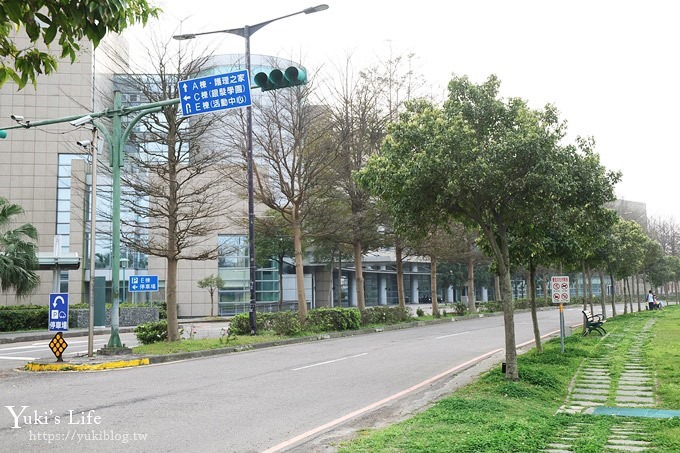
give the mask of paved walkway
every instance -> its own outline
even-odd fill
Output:
[[[618,376],[614,375],[610,358],[606,353],[599,357],[585,360],[572,381],[566,402],[557,413],[574,414],[615,415],[634,417],[646,417],[665,418],[669,416],[680,417],[680,411],[667,411],[655,409],[656,404],[653,371],[645,364],[641,348],[647,338],[656,319],[650,319],[635,336],[637,341],[628,348],[626,364]],[[652,451],[651,443],[640,423],[633,418],[617,419],[612,426],[603,452],[623,451],[636,452]],[[589,426],[580,417],[556,437],[545,452],[556,453],[566,453],[570,452]],[[616,348],[629,333],[608,334],[603,337],[604,349],[609,350]]]

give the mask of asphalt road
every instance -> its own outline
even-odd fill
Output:
[[[50,339],[41,339],[15,343],[0,344],[0,371],[14,369],[21,366],[31,361],[56,359],[49,347]],[[88,351],[88,336],[70,336],[67,331],[63,336],[69,345],[63,355],[64,361],[72,357],[85,355]],[[138,342],[134,333],[121,333],[120,336],[122,343],[129,347],[137,346]],[[110,334],[94,335],[94,351],[106,346],[109,339]]]
[[[350,435],[355,428],[385,424],[406,417],[430,404],[433,399],[474,378],[481,371],[502,361],[504,340],[502,315],[315,342],[284,346],[166,364],[97,372],[34,373],[15,371],[2,374],[0,418],[0,436],[4,451],[171,452],[197,451],[206,452],[331,451],[326,445]],[[515,313],[517,345],[532,340],[530,314]],[[559,330],[559,316],[556,310],[538,313],[543,335]],[[567,325],[581,322],[581,310],[575,307],[564,311]]]

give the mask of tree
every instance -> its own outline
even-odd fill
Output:
[[[119,33],[134,23],[146,24],[150,17],[157,17],[161,10],[150,6],[146,0],[127,0],[123,2],[115,0],[76,0],[67,2],[56,0],[4,0],[0,5],[0,81],[0,87],[10,78],[22,89],[30,80],[35,86],[37,74],[49,74],[57,69],[57,57],[48,48],[56,39],[61,50],[60,58],[70,57],[72,63],[76,60],[77,52],[80,48],[80,41],[84,38],[92,42],[95,49],[108,32]],[[32,46],[25,48],[18,48],[12,37],[14,28],[24,28]],[[48,50],[43,52],[44,45]]]
[[[13,219],[24,212],[20,205],[10,203],[7,199],[0,197],[0,290],[6,292],[13,289],[17,296],[25,296],[31,293],[39,284],[39,277],[35,271],[38,267],[37,252],[37,244],[38,234],[36,228],[30,224],[23,224],[11,229]]]
[[[313,88],[311,84],[269,91],[257,100],[253,99],[253,146],[258,166],[254,164],[254,197],[268,208],[275,211],[288,223],[293,238],[297,288],[298,314],[303,320],[307,312],[307,306],[304,281],[303,246],[305,223],[309,214],[324,209],[322,201],[325,194],[334,187],[329,172],[336,159],[337,148],[330,138],[329,113],[326,108],[312,103]],[[235,112],[222,132],[226,133],[226,148],[242,151],[229,155],[229,169],[234,171],[225,172],[224,176],[240,188],[245,194],[248,189],[247,181],[245,137],[246,133],[246,120],[242,112]]]
[[[121,216],[121,241],[126,247],[166,260],[166,297],[169,341],[179,340],[177,301],[178,264],[183,260],[216,260],[221,252],[220,245],[215,239],[216,234],[223,229],[222,223],[228,216],[231,205],[227,203],[229,187],[218,172],[225,161],[225,150],[216,144],[213,131],[222,123],[219,115],[182,116],[177,105],[166,105],[158,112],[148,114],[140,120],[128,142],[135,146],[125,152],[126,171],[121,172],[122,202],[128,212]],[[154,66],[154,74],[149,74],[127,67],[127,58],[110,51],[114,72],[120,73],[119,82],[121,91],[138,94],[147,102],[156,102],[179,97],[178,81],[185,80],[198,73],[208,61],[208,56],[192,56],[190,47],[181,46],[172,51],[171,40],[166,41],[152,37],[145,49],[148,63]]]
[[[211,309],[210,316],[213,317],[214,315],[214,295],[216,291],[220,288],[224,286],[224,282],[222,278],[218,275],[210,275],[202,279],[197,282],[197,286],[200,288],[207,289],[210,295],[211,305]]]
[[[362,256],[369,249],[380,245],[384,238],[378,230],[385,225],[373,198],[365,189],[359,186],[353,176],[354,172],[360,170],[371,155],[377,153],[387,132],[387,126],[397,118],[397,114],[418,84],[411,66],[413,55],[390,57],[380,61],[375,65],[362,70],[355,76],[352,71],[350,57],[346,59],[345,68],[340,75],[340,83],[331,87],[333,99],[331,108],[333,136],[340,150],[339,158],[333,168],[337,178],[336,184],[349,211],[344,241],[353,247],[357,305],[362,311],[365,307],[364,282]],[[399,295],[399,300],[403,302],[403,291]]]
[[[503,100],[499,96],[499,80],[492,75],[484,84],[476,85],[464,77],[455,77],[449,84],[449,96],[442,109],[423,101],[413,103],[390,132],[378,156],[372,157],[358,176],[363,183],[404,215],[418,218],[429,217],[436,225],[451,217],[479,229],[491,249],[500,276],[505,329],[506,378],[518,380],[510,274],[510,238],[515,228],[524,228],[525,219],[533,219],[547,207],[567,209],[588,204],[601,205],[614,199],[613,186],[618,176],[605,171],[596,155],[580,146],[560,146],[565,127],[552,105],[540,110],[530,109],[525,101],[518,99]]]

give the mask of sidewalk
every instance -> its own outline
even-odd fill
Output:
[[[626,351],[627,361],[618,379],[613,380],[610,365],[610,357],[605,353],[598,357],[592,357],[585,360],[571,382],[566,402],[557,412],[566,414],[603,415],[616,416],[617,422],[612,426],[605,445],[606,451],[627,451],[640,452],[653,450],[651,439],[646,434],[644,427],[637,418],[680,418],[680,411],[657,408],[658,401],[655,395],[654,370],[644,363],[642,344],[649,336],[656,319],[651,319],[635,334],[637,341]],[[588,426],[581,419],[577,419],[555,437],[549,447],[542,451],[548,453],[567,453],[572,451]],[[603,336],[602,341],[609,350],[622,341],[631,332],[617,332]],[[612,401],[610,396],[614,394],[613,407],[607,407],[607,403]],[[622,420],[619,417],[637,417]]]

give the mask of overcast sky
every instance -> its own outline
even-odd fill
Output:
[[[372,59],[412,52],[433,93],[443,93],[452,74],[466,75],[480,84],[492,73],[500,78],[502,96],[524,98],[537,109],[548,103],[554,104],[568,123],[569,136],[593,136],[603,164],[609,169],[622,171],[623,178],[616,188],[618,198],[647,203],[648,215],[680,221],[680,205],[678,201],[678,135],[680,120],[680,90],[679,86],[680,2],[672,0],[421,0],[414,2],[396,2],[392,0],[291,0],[287,1],[155,0],[166,11],[162,21],[169,33],[192,33],[252,25],[323,3],[330,5],[328,10],[309,15],[300,15],[278,21],[263,28],[251,37],[251,52],[290,58],[301,62],[313,73],[317,68],[338,65],[351,53],[358,69]],[[218,34],[200,38],[199,42],[223,53],[244,52],[244,40],[234,35]]]

